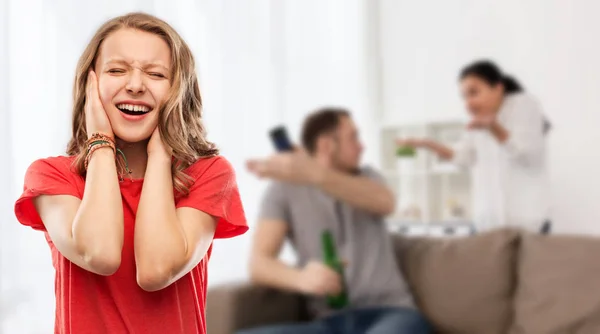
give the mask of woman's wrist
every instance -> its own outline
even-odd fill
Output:
[[[496,121],[494,121],[489,128],[490,132],[496,137],[499,142],[503,143],[507,141],[508,137],[508,133],[506,129],[500,124]]]
[[[171,163],[172,157],[166,154],[165,154],[158,152],[149,152],[148,157],[148,163],[157,164],[171,165]]]
[[[90,161],[92,157],[98,150],[102,150],[106,148],[110,148],[112,150],[113,156],[116,154],[116,150],[115,141],[110,137],[106,135],[101,133],[96,132],[92,133],[86,143],[87,149],[86,156],[84,164],[86,171]]]
[[[112,132],[108,132],[99,131],[95,132],[89,132],[87,138],[88,136],[88,140],[89,140],[94,137],[102,136],[103,137],[107,137],[113,140],[113,141],[115,140],[114,135]]]
[[[114,151],[111,147],[107,146],[103,147],[99,147],[89,154],[88,159],[88,164],[91,164],[92,161],[98,158],[101,159],[106,159],[111,161],[115,161],[115,155]]]

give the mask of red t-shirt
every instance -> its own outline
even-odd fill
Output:
[[[23,193],[15,205],[15,214],[20,223],[45,232],[46,239],[51,249],[53,265],[56,270],[55,283],[56,306],[55,333],[66,334],[118,334],[122,333],[159,334],[206,333],[205,312],[207,285],[207,266],[212,246],[197,266],[176,282],[164,289],[154,292],[146,292],[137,285],[133,243],[135,215],[139,203],[143,180],[125,180],[120,183],[124,215],[124,240],[121,265],[117,272],[110,276],[100,276],[84,270],[63,257],[54,246],[31,200],[39,195],[70,195],[81,199],[84,191],[84,179],[73,170],[74,158],[61,156],[38,160],[31,165],[26,173]],[[195,180],[189,195],[176,201],[176,207],[192,207],[219,218],[215,238],[229,238],[245,233],[248,229],[233,170],[228,161],[221,156],[199,160],[185,171]]]

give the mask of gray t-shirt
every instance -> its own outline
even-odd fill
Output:
[[[345,279],[350,299],[351,307],[358,308],[378,306],[395,306],[414,307],[413,299],[406,283],[397,265],[391,240],[382,217],[351,206],[334,198],[320,189],[310,186],[278,182],[273,182],[269,186],[263,199],[259,218],[282,220],[289,224],[288,237],[298,256],[298,265],[302,268],[309,260],[322,260],[321,232],[328,228],[334,236],[339,257],[348,261],[345,271]],[[332,313],[324,298],[310,297],[309,306],[316,317],[326,316]],[[373,170],[367,167],[362,169],[361,174],[383,183],[383,178]]]

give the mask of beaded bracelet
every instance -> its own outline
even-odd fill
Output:
[[[93,133],[90,137],[86,142],[86,146],[88,146],[88,150],[95,142],[99,141],[103,141],[111,143],[114,147],[115,143],[114,139],[107,135],[100,133]]]
[[[122,162],[117,159],[118,166],[128,174],[131,175],[131,171],[129,168],[127,160],[124,154],[120,149],[116,147],[115,141],[110,137],[106,135],[99,133],[93,133],[86,143],[87,151],[84,165],[86,170],[87,170],[89,162],[93,153],[98,149],[105,147],[111,147],[116,156],[118,153],[122,158]],[[124,177],[120,176],[122,182]]]
[[[84,167],[87,170],[90,158],[94,152],[98,149],[105,147],[110,147],[116,154],[116,147],[114,141],[109,137],[105,135],[97,133],[94,133],[87,142],[87,151],[85,160]]]

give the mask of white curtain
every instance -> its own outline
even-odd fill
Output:
[[[96,28],[108,18],[128,12],[141,10],[161,17],[175,27],[189,44],[196,57],[205,105],[205,118],[211,140],[215,141],[236,170],[249,225],[254,224],[264,183],[249,175],[244,168],[245,158],[270,154],[272,149],[266,133],[273,125],[286,124],[295,136],[305,113],[322,105],[334,104],[350,108],[361,126],[368,149],[366,157],[369,162],[377,161],[375,119],[380,105],[378,69],[377,25],[373,22],[377,0],[280,0],[258,1],[218,0],[142,1],[126,0],[97,2],[90,8],[88,3],[74,0],[3,0],[0,9],[0,178],[0,229],[1,261],[0,333],[50,333],[53,324],[54,284],[50,253],[41,233],[19,226],[11,208],[21,189],[25,170],[33,160],[63,153],[70,134],[71,87],[77,59]],[[250,233],[238,238],[217,241],[209,269],[210,285],[245,279]],[[291,261],[294,255],[287,249],[285,258]]]

